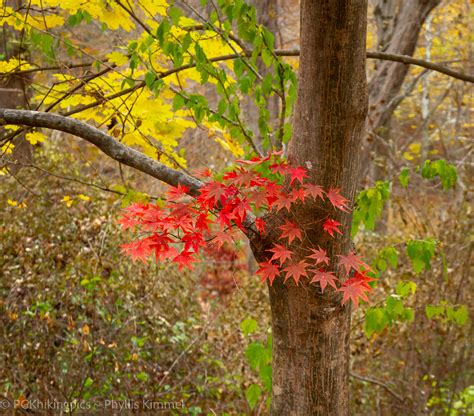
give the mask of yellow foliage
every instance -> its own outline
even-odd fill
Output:
[[[26,140],[31,144],[34,145],[45,141],[47,137],[43,134],[35,131],[36,132],[30,132],[25,135]]]
[[[32,65],[31,65],[26,61],[16,58],[11,58],[11,59],[4,61],[0,61],[0,74],[6,74],[11,72],[29,69],[33,67]]]
[[[68,208],[71,207],[74,201],[70,196],[64,196],[62,200],[63,204],[64,202]]]
[[[200,83],[201,75],[194,67],[162,79],[164,84],[158,95],[146,88],[141,88],[113,99],[103,99],[132,86],[132,82],[144,79],[148,72],[161,73],[175,68],[174,64],[160,49],[160,42],[151,39],[149,34],[141,29],[127,11],[116,2],[101,0],[30,0],[31,10],[18,12],[8,7],[3,8],[5,16],[2,23],[28,31],[34,27],[42,33],[49,33],[61,44],[66,38],[71,44],[80,45],[81,41],[74,40],[74,30],[66,33],[60,29],[70,17],[81,11],[91,16],[93,21],[113,30],[121,29],[129,32],[134,29],[140,29],[140,34],[134,38],[128,37],[130,46],[136,40],[135,54],[138,58],[138,66],[133,70],[129,67],[130,53],[126,47],[113,51],[108,50],[100,55],[106,57],[107,64],[115,64],[113,70],[84,84],[82,78],[76,78],[77,72],[63,71],[48,76],[54,78],[55,82],[35,85],[35,94],[33,100],[47,106],[54,104],[54,110],[71,109],[95,103],[94,107],[75,113],[72,117],[104,128],[113,117],[117,122],[110,134],[127,145],[136,147],[147,155],[173,167],[177,165],[186,166],[183,149],[178,151],[179,142],[187,130],[196,126],[188,110],[173,111],[172,104],[176,88],[183,88],[188,83]],[[170,36],[177,43],[181,42],[184,36],[190,36],[193,41],[183,57],[183,66],[195,62],[195,43],[199,44],[209,58],[241,52],[241,48],[231,40],[224,40],[213,31],[209,30],[198,31],[185,29],[200,23],[191,18],[180,16],[179,26],[172,25]],[[142,0],[138,2],[125,3],[125,7],[133,6],[133,13],[140,17],[155,34],[162,16],[166,16],[169,2],[165,0]],[[217,123],[210,123],[203,119],[204,127],[213,131],[215,141],[234,155],[240,157],[244,154],[243,148]],[[0,72],[31,68],[27,61],[11,60],[0,63]],[[225,69],[227,76],[226,86],[234,82],[227,69],[233,69],[233,60],[219,62],[214,65]],[[33,144],[43,142],[47,136],[37,132],[27,134],[26,139]],[[100,62],[98,50],[88,48],[86,55]],[[68,206],[72,206],[73,200],[69,198],[62,201]],[[217,83],[214,78],[210,76],[208,83]],[[49,31],[56,27],[54,34]],[[0,0],[3,7],[5,2]]]
[[[11,142],[7,142],[6,144],[1,147],[1,155],[12,154],[14,147],[15,147],[13,143]]]

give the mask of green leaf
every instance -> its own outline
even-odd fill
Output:
[[[400,317],[403,321],[408,322],[413,322],[414,318],[414,312],[412,308],[405,308],[403,311],[402,315]]]
[[[163,19],[157,29],[156,35],[159,41],[161,48],[164,45],[166,36],[170,30],[171,29],[171,25],[168,19]]]
[[[167,13],[168,15],[172,20],[174,24],[174,25],[178,25],[180,17],[182,16],[182,11],[180,8],[174,7],[170,7]]]
[[[260,343],[253,343],[249,344],[245,352],[245,355],[251,367],[255,370],[259,367],[261,363],[265,364],[266,353],[265,352],[265,347]]]
[[[262,391],[260,387],[256,384],[251,384],[247,389],[245,393],[245,395],[251,409],[253,410],[257,403],[262,393]]]
[[[466,306],[464,305],[459,306],[461,307],[456,308],[451,306],[446,308],[446,313],[448,320],[449,320],[455,323],[460,326],[462,326],[467,322],[468,318],[468,311]]]
[[[84,389],[87,389],[92,386],[93,382],[93,379],[89,377],[88,376],[84,382],[84,386],[83,384]]]
[[[375,222],[381,215],[385,202],[390,198],[391,188],[391,183],[388,181],[377,181],[374,187],[361,191],[356,197],[351,234],[354,236],[358,232],[360,225],[364,225],[365,229],[372,230],[375,228]]]
[[[395,291],[395,293],[403,298],[406,298],[410,293],[413,294],[416,292],[417,284],[411,281],[402,281],[397,284]]]
[[[175,111],[180,109],[185,106],[186,102],[183,96],[176,94],[173,99],[173,110]]]
[[[366,313],[365,320],[364,331],[367,337],[369,337],[376,332],[380,332],[387,326],[389,322],[386,315],[384,308],[369,308]]]
[[[136,375],[137,380],[144,382],[148,381],[149,377],[147,373],[143,372],[141,372]]]
[[[145,82],[148,88],[153,91],[153,85],[156,78],[154,73],[150,71],[145,74]]]
[[[436,240],[432,239],[426,239],[424,240],[411,240],[407,242],[407,253],[412,263],[413,268],[415,273],[419,273],[424,270],[430,270],[431,266],[430,267],[431,258],[433,257],[437,244]]]
[[[266,46],[268,47],[270,51],[273,51],[275,38],[272,32],[267,29],[268,28],[263,27],[263,34],[262,32],[265,42]]]
[[[461,326],[462,326],[467,322],[469,317],[468,310],[466,306],[467,305],[461,305],[454,313],[454,319],[457,324]]]
[[[409,180],[409,169],[407,168],[403,168],[399,176],[399,181],[401,185],[405,188],[409,187],[408,186]]]
[[[259,375],[260,379],[262,382],[266,391],[271,392],[272,388],[272,369],[271,365],[264,365],[260,370]]]
[[[386,309],[387,311],[395,314],[395,315],[399,315],[403,313],[404,308],[402,300],[397,297],[393,295],[387,298],[386,305]]]
[[[266,67],[268,67],[272,64],[273,56],[271,52],[267,49],[264,49],[261,54],[261,56],[262,60]]]
[[[241,322],[240,327],[241,331],[243,332],[244,336],[248,336],[250,334],[255,332],[257,328],[258,324],[257,321],[251,318],[248,318]]]
[[[427,305],[425,308],[425,312],[428,319],[432,319],[434,317],[440,316],[444,314],[445,310],[445,307],[442,305]]]
[[[443,158],[435,161],[426,160],[423,165],[421,170],[421,174],[423,178],[427,179],[431,179],[437,177],[441,179],[443,189],[447,190],[453,187],[457,180],[457,170],[455,166],[446,162]]]

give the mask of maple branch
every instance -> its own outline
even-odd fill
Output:
[[[7,109],[0,108],[0,125],[11,124],[47,128],[60,131],[74,135],[87,141],[96,146],[103,152],[113,159],[123,164],[134,168],[166,183],[172,186],[183,185],[190,187],[190,195],[197,196],[199,188],[204,184],[202,182],[184,173],[171,168],[147,156],[142,153],[119,142],[111,136],[96,128],[78,120],[60,115],[34,111]]]

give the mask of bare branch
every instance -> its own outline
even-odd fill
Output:
[[[350,372],[350,376],[358,380],[374,384],[379,386],[383,388],[394,397],[401,402],[405,402],[405,400],[397,393],[385,383],[383,381],[369,377],[365,377],[355,373]]]
[[[26,110],[0,109],[0,125],[9,124],[24,125],[32,127],[42,127],[65,132],[81,138],[93,144],[110,157],[115,160],[121,163],[134,168],[166,183],[173,186],[184,185],[190,187],[190,194],[194,196],[198,194],[198,190],[202,186],[202,182],[184,173],[173,169],[159,162],[152,159],[138,151],[128,147],[102,131],[83,122],[75,119],[59,115]]]
[[[409,65],[414,65],[426,68],[434,71],[439,72],[452,77],[458,79],[468,82],[474,83],[474,75],[466,74],[462,72],[453,70],[442,65],[431,62],[426,60],[414,58],[406,55],[401,55],[381,52],[371,51],[367,51],[367,58],[385,60],[398,62],[403,63]]]
[[[409,56],[373,51],[367,51],[365,56],[369,59],[375,59],[393,61],[403,63],[409,65],[416,65],[431,70],[468,82],[474,83],[474,76],[472,75],[450,69],[445,66],[421,59],[417,59]],[[299,56],[300,52],[297,48],[290,50],[274,50],[275,54],[279,56]]]

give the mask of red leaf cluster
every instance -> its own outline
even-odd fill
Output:
[[[123,251],[134,259],[144,261],[153,254],[157,261],[170,260],[178,264],[179,269],[186,268],[192,269],[194,263],[198,261],[201,248],[210,245],[219,250],[225,243],[232,244],[241,237],[240,231],[246,232],[248,214],[252,212],[256,218],[255,228],[263,237],[267,231],[265,216],[270,212],[284,210],[290,212],[294,204],[304,203],[308,197],[316,201],[327,201],[333,209],[348,212],[348,200],[341,195],[339,189],[333,188],[326,191],[320,186],[305,182],[309,173],[305,167],[293,167],[280,158],[280,153],[273,153],[263,158],[255,157],[249,160],[238,160],[235,168],[226,172],[218,179],[208,169],[200,174],[209,180],[200,188],[200,194],[195,198],[188,197],[189,188],[180,185],[173,187],[165,194],[167,204],[133,204],[126,209],[120,221],[124,229],[132,229],[142,233],[141,238],[123,246]],[[369,266],[353,253],[338,256],[340,260],[332,262],[323,248],[311,248],[309,254],[303,258],[294,256],[291,246],[297,242],[305,240],[303,230],[295,221],[288,219],[278,227],[280,240],[270,248],[268,260],[260,263],[257,273],[263,281],[268,280],[271,285],[276,277],[281,276],[286,283],[290,278],[298,285],[302,279],[309,279],[309,283],[319,283],[322,291],[328,286],[343,293],[343,304],[350,298],[357,307],[360,299],[367,301],[367,294],[371,289],[368,283],[372,279],[365,274],[370,270]],[[342,235],[341,223],[328,217],[321,219],[321,231],[336,239],[336,234]],[[331,264],[336,264],[336,271],[327,270]]]

